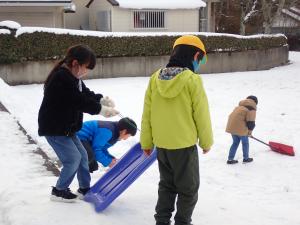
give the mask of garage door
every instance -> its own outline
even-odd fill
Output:
[[[54,13],[48,12],[43,13],[39,12],[30,12],[26,13],[18,12],[0,12],[0,21],[6,20],[10,20],[18,22],[22,26],[29,26],[48,27],[55,27]]]

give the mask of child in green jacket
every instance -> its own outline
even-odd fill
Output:
[[[158,193],[158,198],[155,217],[157,225],[169,225],[176,199],[177,211],[175,217],[175,225],[191,224],[191,217],[198,198],[199,178],[199,166],[197,144],[203,149],[203,153],[207,153],[210,149],[213,143],[212,131],[210,117],[208,102],[201,78],[197,73],[200,69],[200,65],[206,63],[206,53],[205,48],[202,42],[198,37],[191,35],[186,35],[177,39],[174,44],[172,54],[166,68],[160,69],[151,76],[145,96],[140,142],[145,154],[150,154],[154,146],[156,146],[158,153],[157,157],[159,166],[160,178]]]

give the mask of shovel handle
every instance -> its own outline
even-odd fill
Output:
[[[257,141],[270,147],[272,147],[270,145],[265,142],[258,139],[252,136],[248,136],[251,138]]]

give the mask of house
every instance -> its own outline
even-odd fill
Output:
[[[275,20],[272,25],[272,32],[275,33],[295,34],[300,35],[300,8],[299,8],[295,6],[287,9],[283,9],[282,12],[278,18],[276,19]]]
[[[65,12],[72,11],[72,0],[0,0],[0,21],[9,20],[15,21],[24,26],[35,26],[46,27],[65,28]]]
[[[85,3],[81,0],[72,0],[76,6],[76,13],[66,15],[66,27],[76,29],[86,29],[102,31],[121,32],[137,32],[142,31],[161,32],[182,32],[215,31],[215,6],[220,0],[150,0],[90,0]]]

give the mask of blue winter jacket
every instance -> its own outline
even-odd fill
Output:
[[[107,149],[113,145],[118,141],[119,135],[119,131],[117,126],[117,122],[105,121],[94,120],[90,121],[87,121],[83,123],[81,130],[77,132],[78,138],[83,141],[89,141],[91,145],[94,152],[95,158],[100,163],[104,166],[108,166],[115,157],[110,154]]]

